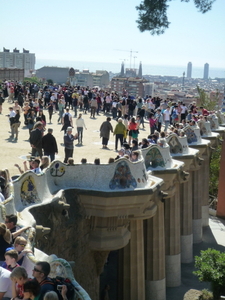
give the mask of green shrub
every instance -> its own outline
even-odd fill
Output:
[[[195,259],[195,268],[198,270],[193,272],[194,274],[198,276],[199,280],[202,281],[210,282],[213,294],[213,298],[214,300],[218,300],[222,292],[224,292],[225,280],[225,253],[212,249],[209,248],[208,250],[202,251],[200,256],[196,256]]]

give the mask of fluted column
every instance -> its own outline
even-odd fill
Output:
[[[144,266],[144,250],[143,227],[143,222],[142,218],[137,220],[131,220],[130,224],[131,238],[129,243],[123,250],[123,299],[137,300],[138,299],[145,299],[145,289]]]
[[[204,179],[202,181],[203,186],[202,187],[202,226],[208,226],[209,224],[209,156],[204,156],[204,160],[202,168],[202,175]]]
[[[175,194],[168,199],[165,199],[165,242],[166,264],[166,287],[178,287],[181,283],[181,259],[180,236],[180,195],[179,184],[176,180],[175,187]]]
[[[193,243],[198,243],[202,241],[202,192],[204,177],[204,175],[202,171],[202,167],[201,169],[197,170],[193,173],[192,187],[193,195],[192,199],[193,203],[192,207],[193,225]]]
[[[158,208],[155,216],[152,218],[144,221],[145,233],[145,272],[146,300],[166,300],[165,273],[165,245],[164,222],[164,205],[160,200],[158,203]]]
[[[189,180],[186,182],[180,184],[180,213],[181,219],[180,217],[181,231],[181,262],[184,263],[188,263],[192,262],[193,258],[193,243],[192,222],[192,173],[193,172],[189,171]]]

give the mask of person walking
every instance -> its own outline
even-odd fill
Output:
[[[15,114],[14,120],[12,126],[12,138],[14,138],[14,133],[16,136],[14,140],[17,141],[18,139],[18,129],[20,125],[20,120],[19,122],[20,116],[20,112],[18,108],[16,111],[16,116]]]
[[[124,124],[122,122],[122,118],[120,118],[119,117],[118,122],[114,130],[115,140],[115,150],[117,151],[118,144],[118,140],[120,140],[120,144],[122,149],[124,135],[126,134],[126,128]]]
[[[109,117],[107,117],[106,121],[105,121],[101,124],[100,131],[100,137],[102,137],[102,143],[103,147],[102,148],[108,149],[107,144],[108,146],[108,142],[110,135],[110,130],[113,134],[113,128],[110,122],[111,120],[111,118]]]
[[[59,153],[58,152],[58,149],[56,140],[54,136],[52,135],[53,131],[53,129],[49,128],[48,131],[48,133],[42,137],[42,147],[44,151],[44,155],[46,156],[50,156],[51,161],[55,160],[55,154]]]
[[[63,127],[62,127],[61,131],[64,130],[65,135],[68,127],[73,127],[72,115],[69,112],[69,107],[66,107],[66,111],[63,115],[62,120]]]
[[[68,158],[73,157],[74,146],[74,142],[75,138],[73,134],[72,133],[72,127],[68,126],[70,127],[67,127],[67,132],[64,136],[64,145],[65,149],[64,147],[65,154],[64,163],[67,163],[68,162]]]
[[[97,107],[98,106],[96,97],[95,96],[91,99],[90,103],[91,111],[91,116],[89,116],[95,118],[95,115]]]
[[[82,114],[80,113],[76,121],[77,130],[78,138],[78,144],[82,144],[83,132],[83,131],[84,126],[86,130],[87,130],[84,120],[82,117]]]
[[[39,155],[41,159],[42,157],[42,135],[43,123],[40,121],[39,121],[35,123],[35,127],[37,127],[31,131],[30,136],[30,142],[32,149],[32,153],[31,155],[35,157],[36,156],[36,152],[38,152],[38,156]]]

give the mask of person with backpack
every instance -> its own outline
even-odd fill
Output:
[[[62,120],[63,127],[62,127],[61,131],[64,130],[65,135],[68,127],[73,127],[72,115],[69,112],[69,107],[66,107],[66,111],[63,115]]]
[[[179,120],[179,118],[178,105],[176,105],[172,108],[171,113],[171,121],[174,126]]]
[[[48,291],[54,291],[54,286],[51,280],[48,276],[50,272],[50,265],[48,262],[42,261],[40,261],[36,263],[33,269],[33,274],[34,280],[35,280],[40,284],[41,290],[40,288],[39,300],[43,300],[43,299],[45,295]]]

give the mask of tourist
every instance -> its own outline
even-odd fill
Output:
[[[50,164],[49,160],[49,156],[42,156],[41,160],[41,164],[40,167],[41,171],[42,171],[47,168]]]
[[[108,147],[107,147],[110,135],[110,130],[113,134],[113,128],[110,122],[111,122],[111,118],[109,117],[107,117],[106,121],[103,122],[100,127],[100,137],[102,137],[102,148],[104,149],[108,149]]]
[[[11,271],[10,278],[12,282],[12,294],[13,298],[22,299],[24,298],[24,290],[23,288],[25,283],[29,281],[27,272],[25,268],[20,266]]]
[[[114,130],[115,140],[115,151],[117,151],[118,144],[118,140],[120,140],[120,144],[121,148],[123,144],[124,135],[126,135],[126,128],[124,124],[123,125],[123,121],[122,118],[119,118],[118,121],[117,125],[116,125]]]
[[[49,277],[48,279],[48,276],[50,272],[50,265],[48,262],[44,261],[41,261],[37,262],[33,269],[33,276],[38,283],[40,284],[41,288],[40,293],[39,300],[43,300],[45,294],[49,291],[54,291],[54,286],[51,281]]]
[[[9,250],[7,251],[6,249],[5,256],[6,269],[10,271],[11,272],[17,267],[19,267],[19,264],[17,263],[18,259],[18,252],[16,250],[12,249],[13,250]]]
[[[15,141],[19,140],[18,139],[18,129],[20,125],[21,122],[19,121],[20,119],[20,112],[17,108],[16,112],[16,116],[15,114],[14,120],[12,126],[12,137],[13,139],[15,134]]]
[[[4,223],[0,223],[0,264],[1,266],[5,259],[4,255],[7,248],[11,246],[12,240],[12,236],[9,230]]]
[[[65,106],[64,105],[62,99],[59,99],[58,103],[58,107],[59,113],[58,123],[61,123],[59,122],[63,119],[62,118],[64,111]]]
[[[67,132],[64,136],[64,148],[65,154],[64,163],[67,163],[68,162],[68,158],[73,157],[74,144],[74,140],[75,138],[73,134],[72,133],[72,127],[67,127]]]
[[[55,138],[52,133],[53,133],[53,129],[52,128],[48,128],[48,133],[42,137],[42,146],[44,153],[45,156],[50,156],[51,161],[55,160],[55,154],[59,153],[58,152],[57,142]]]
[[[68,126],[69,127],[73,127],[72,115],[69,112],[69,107],[66,107],[66,112],[63,114],[62,119],[62,123],[63,127],[62,127],[61,131],[64,130],[65,135],[67,131]]]
[[[25,104],[23,108],[24,116],[24,124],[27,125],[28,123],[27,119],[27,115],[29,111],[31,108],[32,107],[30,107],[28,102],[25,102]]]
[[[91,112],[90,119],[91,117],[95,118],[95,116],[96,110],[98,106],[96,97],[95,96],[91,99],[90,104]]]
[[[7,300],[12,298],[11,280],[10,279],[11,272],[5,269],[0,266],[0,300],[7,299]]]
[[[54,105],[53,100],[50,100],[50,101],[47,107],[49,115],[49,122],[51,125],[52,121],[51,123],[54,108]]]
[[[26,117],[27,121],[27,127],[29,130],[29,132],[30,134],[34,126],[35,122],[36,114],[35,116],[35,111],[32,109],[30,109],[27,114],[27,119]]]
[[[2,114],[2,104],[3,104],[5,100],[2,96],[2,93],[0,93],[0,114]]]
[[[36,122],[41,121],[43,123],[43,127],[47,126],[46,125],[46,118],[44,114],[42,109],[40,109],[38,113],[38,115],[36,119]]]
[[[80,113],[76,121],[77,130],[78,140],[78,144],[82,144],[83,134],[83,128],[85,128],[87,130],[84,120],[82,117],[82,113],[81,115]]]
[[[32,148],[32,153],[31,155],[35,157],[37,152],[41,159],[42,155],[42,135],[43,123],[40,121],[39,121],[35,123],[35,127],[37,127],[31,131],[30,138],[30,144]]]
[[[16,250],[18,254],[18,259],[17,263],[20,265],[22,265],[24,258],[25,257],[27,253],[34,253],[29,249],[25,249],[26,245],[27,245],[27,241],[24,237],[20,236],[17,236],[15,240],[13,246],[6,249],[6,251],[12,250]],[[4,263],[3,266],[4,268]]]
[[[139,151],[133,151],[131,155],[130,160],[133,162],[137,162],[139,157],[139,153],[140,155]]]
[[[38,297],[40,293],[41,288],[39,282],[32,280],[33,281],[28,281],[24,283],[23,287],[24,291],[24,298],[26,299],[35,300],[39,300],[39,297]]]
[[[154,119],[154,114],[151,112],[149,115],[149,122],[150,130],[150,134],[153,134],[156,128],[156,125],[157,119]]]
[[[131,139],[135,139],[138,140],[138,124],[136,122],[134,117],[133,117],[130,122],[128,127],[129,131],[129,146],[131,143]]]
[[[170,108],[168,105],[165,111],[164,109],[163,116],[163,117],[165,125],[164,131],[167,132],[168,127],[170,124]]]

